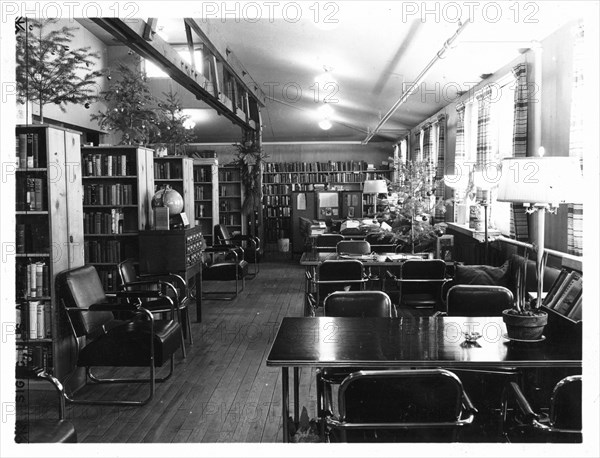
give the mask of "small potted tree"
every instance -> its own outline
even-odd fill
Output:
[[[527,270],[528,255],[526,255],[523,262],[518,268],[515,304],[514,308],[504,310],[502,316],[507,328],[507,338],[517,341],[526,341],[535,342],[543,339],[543,332],[547,322],[548,316],[546,312],[541,309],[542,302],[540,297],[529,301],[526,296]]]

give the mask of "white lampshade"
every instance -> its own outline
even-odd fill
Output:
[[[458,174],[446,175],[444,177],[444,181],[445,185],[453,189],[460,190],[465,190],[468,188],[469,180],[469,173],[462,173]]]
[[[473,171],[473,183],[475,187],[484,190],[489,190],[498,186],[498,183],[500,179],[500,170],[496,171],[490,172],[486,169],[485,171]]]
[[[388,192],[387,185],[385,180],[367,180],[364,182],[363,191],[364,194],[387,194]]]
[[[582,181],[582,176],[579,159],[572,157],[527,157],[525,158],[511,158],[503,159],[501,163],[501,172],[497,200],[516,203],[541,204],[549,204],[556,206],[560,203],[579,203],[583,202]]]

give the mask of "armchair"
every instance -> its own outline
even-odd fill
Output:
[[[165,381],[172,375],[174,368],[174,353],[181,345],[181,333],[180,324],[175,322],[175,306],[171,299],[171,315],[170,319],[156,320],[151,312],[136,303],[119,303],[111,302],[105,293],[95,267],[89,265],[64,271],[57,275],[56,281],[59,300],[64,308],[77,348],[77,367],[85,367],[86,380],[98,383],[148,383],[150,391],[148,396],[141,400],[109,400],[75,399],[65,393],[65,399],[71,403],[110,405],[144,405],[153,398],[155,391],[155,383]],[[145,378],[125,378],[113,379],[99,378],[92,373],[91,367],[147,367],[150,374]],[[159,298],[164,297],[161,291],[120,291],[115,294],[119,299],[144,298]],[[170,361],[169,373],[163,378],[156,378],[156,367],[162,367],[166,361]],[[132,319],[117,320],[112,312],[132,312]]]
[[[449,316],[468,316],[472,317],[481,316],[501,316],[503,310],[513,307],[513,294],[508,288],[500,286],[478,285],[455,285],[448,290],[446,301],[446,314]]]
[[[65,406],[64,389],[62,385],[56,378],[42,370],[34,370],[24,367],[16,367],[16,379],[43,379],[51,383],[58,395],[58,419],[44,419],[32,418],[28,416],[25,420],[17,419],[15,425],[15,443],[76,443],[78,438],[73,423],[65,419]]]
[[[554,387],[550,401],[549,414],[540,410],[536,412],[521,390],[518,384],[514,382],[507,384],[503,395],[502,412],[502,431],[505,438],[511,442],[561,442],[578,443],[582,442],[582,375],[564,377]],[[513,400],[515,408],[509,412],[509,405],[513,405]],[[509,413],[513,414],[512,418],[508,418]]]
[[[186,332],[183,331],[186,329],[190,340],[190,344],[193,344],[193,340],[189,315],[189,304],[190,300],[188,296],[187,284],[183,278],[176,274],[164,273],[166,274],[147,274],[139,275],[136,271],[135,265],[132,259],[128,259],[118,264],[118,269],[121,280],[121,290],[129,292],[144,289],[152,289],[159,290],[163,293],[161,297],[144,300],[138,297],[126,299],[129,303],[133,303],[137,302],[142,303],[144,308],[154,313],[170,313],[172,304],[171,301],[175,303],[178,322],[182,324],[181,329],[181,341],[183,356],[186,357],[184,340]]]
[[[432,308],[440,310],[442,305],[442,289],[443,285],[447,280],[445,276],[446,266],[445,261],[436,259],[424,260],[408,260],[403,263],[401,267],[401,277],[397,280],[400,286],[400,305],[417,308]]]
[[[336,245],[336,252],[339,254],[346,254],[363,255],[371,253],[371,248],[369,243],[363,240],[341,240]]]
[[[245,279],[248,273],[248,263],[245,259],[245,251],[240,247],[236,247],[225,245],[215,245],[204,250],[204,253],[209,255],[210,259],[203,264],[202,275],[202,283],[206,280],[211,281],[231,281],[235,282],[235,289],[232,291],[206,291],[202,287],[202,297],[210,298],[218,300],[233,300],[245,288]]]
[[[246,278],[250,279],[253,278],[259,273],[259,265],[262,254],[261,240],[255,236],[238,234],[231,236],[226,225],[219,224],[214,226],[214,235],[215,245],[221,245],[238,246],[244,249],[244,260],[254,265],[254,273]]]
[[[404,370],[362,371],[354,372],[344,379],[340,387],[338,395],[339,413],[327,419],[330,439],[345,442],[448,442],[457,440],[458,430],[471,424],[477,412],[464,389],[460,380],[454,373],[441,369],[424,369],[420,370]]]
[[[336,252],[337,243],[344,240],[343,236],[339,234],[320,234],[316,239],[314,243],[316,251],[321,252]]]

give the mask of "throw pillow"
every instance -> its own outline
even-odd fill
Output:
[[[456,265],[456,269],[454,279],[454,284],[494,285],[499,286],[509,287],[510,279],[509,263],[507,260],[501,267],[496,267],[485,265]]]

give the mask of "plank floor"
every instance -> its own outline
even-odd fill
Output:
[[[276,331],[284,316],[301,316],[303,308],[303,268],[296,262],[263,262],[259,275],[246,283],[244,291],[233,301],[203,300],[202,323],[192,322],[194,345],[189,347],[186,360],[177,352],[174,376],[165,383],[158,384],[155,398],[143,407],[120,407],[67,405],[67,417],[75,424],[79,442],[110,443],[178,442],[183,443],[282,442],[280,369],[267,367],[265,361]],[[79,394],[107,399],[114,396],[121,398],[140,396],[143,386],[121,385],[85,387]],[[316,397],[313,371],[303,371],[301,375],[301,407],[306,407],[310,418],[316,417]],[[213,290],[226,286],[217,282],[207,283],[206,287]]]

